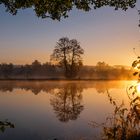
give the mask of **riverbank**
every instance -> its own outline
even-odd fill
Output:
[[[88,79],[90,78],[86,79],[87,78],[79,79],[74,78],[76,79],[72,78],[74,79],[59,78],[28,78],[30,79],[26,78],[1,78],[0,81],[114,81],[112,80],[118,81],[116,80],[121,81],[125,80],[129,81],[134,80],[138,80],[135,78],[131,79],[123,78],[125,79],[122,78],[118,79],[120,78],[116,79],[118,78],[114,79],[116,78],[112,79]]]

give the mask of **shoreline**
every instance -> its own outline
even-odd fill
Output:
[[[0,81],[129,81],[138,80],[136,79],[59,79],[55,78],[51,79],[38,79],[40,78],[36,79],[30,78],[31,79],[26,79],[22,78],[18,79],[14,78],[16,79],[12,79],[8,78],[9,79],[0,79]]]

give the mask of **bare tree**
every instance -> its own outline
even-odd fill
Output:
[[[69,78],[75,78],[77,75],[82,65],[82,55],[84,54],[84,50],[81,47],[79,42],[75,39],[70,40],[66,37],[64,37],[60,39],[59,40],[56,45],[51,56],[51,61],[58,63],[60,66],[64,68],[64,72],[66,77]]]

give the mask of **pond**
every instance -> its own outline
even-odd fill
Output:
[[[109,139],[109,133],[112,133],[108,129],[112,127],[111,123],[107,126],[108,121],[113,122],[118,114],[123,116],[125,118],[125,108],[130,109],[130,100],[126,91],[127,87],[134,81],[0,81],[0,121],[6,121],[10,122],[14,125],[14,129],[6,126],[4,130],[0,132],[0,140],[88,140]],[[125,120],[120,123],[124,124]],[[121,115],[120,111],[124,111]]]

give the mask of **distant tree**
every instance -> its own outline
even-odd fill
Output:
[[[51,56],[51,60],[54,62],[59,63],[60,66],[64,68],[65,76],[68,78],[72,78],[76,77],[82,65],[82,55],[84,54],[84,50],[81,47],[79,43],[76,39],[69,40],[67,37],[64,37],[60,39],[59,40],[56,45],[52,55]]]
[[[34,76],[42,74],[42,67],[40,66],[42,66],[40,62],[37,60],[35,60],[31,65],[32,76],[33,74]]]
[[[13,69],[14,67],[12,63],[8,64],[4,64],[6,63],[2,64],[1,65],[1,70],[3,74],[4,77],[6,78],[10,78],[11,74],[12,76]]]
[[[101,69],[105,69],[109,67],[109,65],[104,62],[99,62],[96,64],[96,68]]]
[[[60,20],[62,16],[63,17],[65,18],[68,17],[68,12],[74,8],[74,7],[81,10],[86,11],[88,11],[94,8],[94,9],[106,6],[114,7],[116,11],[119,8],[123,9],[121,10],[126,10],[130,7],[132,8],[135,6],[136,2],[136,0],[0,0],[0,4],[2,4],[6,7],[6,11],[7,11],[15,15],[19,9],[21,9],[32,8],[35,12],[38,17],[46,18],[48,17],[54,20]]]
[[[24,70],[23,70],[26,77],[28,79],[32,73],[31,66],[27,64],[24,66]]]
[[[32,63],[32,67],[37,68],[41,66],[41,63],[37,60],[36,60]]]

